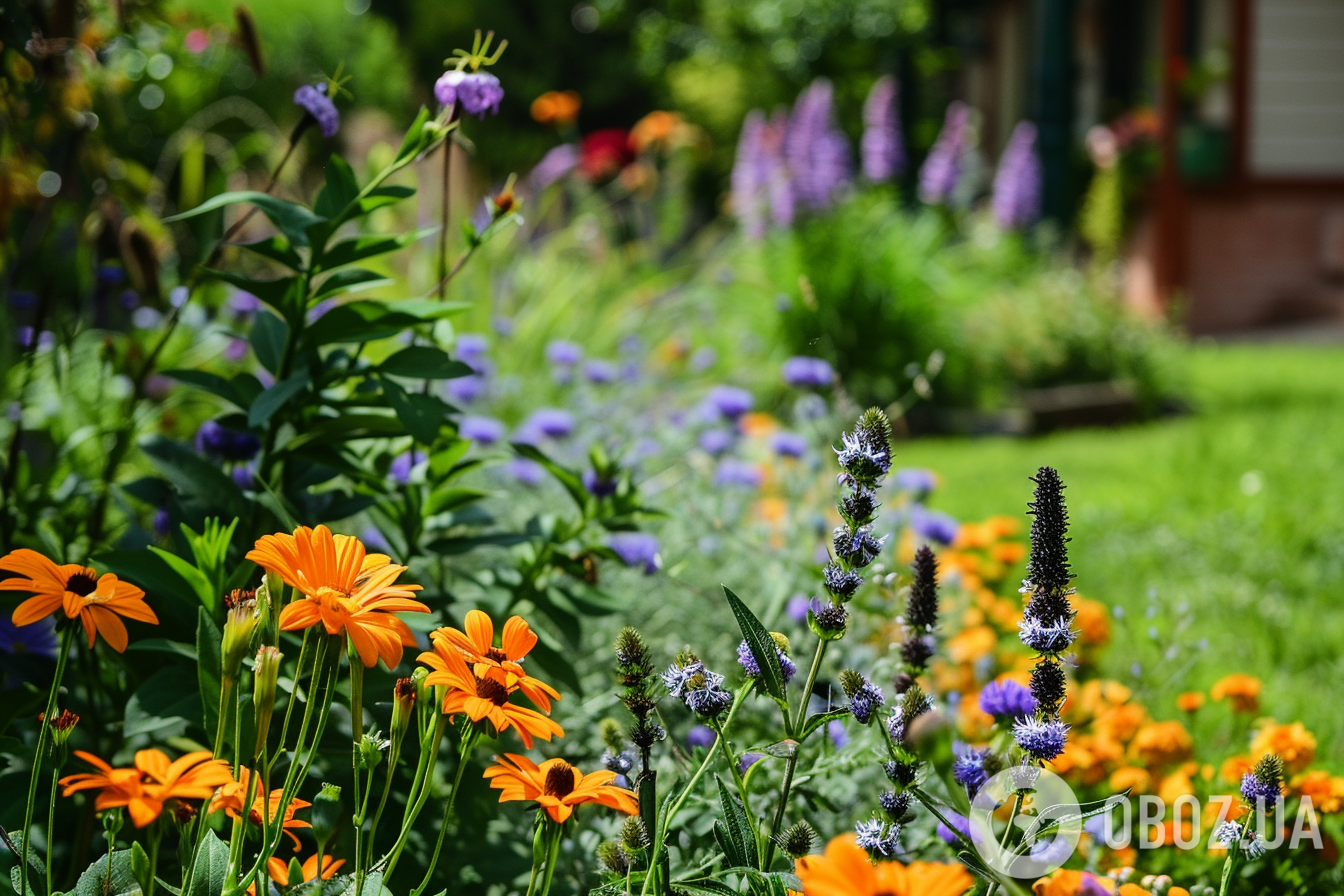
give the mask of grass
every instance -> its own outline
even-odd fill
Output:
[[[1245,671],[1264,680],[1263,713],[1283,722],[1301,719],[1319,740],[1318,758],[1338,772],[1344,770],[1344,714],[1339,711],[1344,671],[1344,350],[1319,346],[1197,346],[1189,359],[1193,414],[1124,429],[1070,431],[1032,439],[924,440],[899,445],[897,464],[935,468],[946,480],[934,503],[964,520],[1023,510],[1032,485],[1026,478],[1044,463],[1060,469],[1073,522],[1071,553],[1080,593],[1114,606],[1121,611],[1105,661],[1107,672],[1131,686],[1159,718],[1176,718],[1175,694],[1207,687],[1229,671]],[[1203,709],[1195,727],[1197,736],[1229,739],[1228,750],[1236,748],[1225,708]]]

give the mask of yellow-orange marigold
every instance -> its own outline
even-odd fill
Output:
[[[1344,778],[1331,775],[1323,770],[1312,770],[1292,779],[1291,786],[1293,793],[1301,797],[1310,797],[1314,809],[1327,814],[1339,812],[1344,805]]]
[[[829,842],[823,855],[802,856],[795,864],[795,873],[802,882],[804,896],[961,896],[974,886],[974,879],[962,865],[919,861],[909,864],[893,861],[872,863],[864,850],[857,846],[855,835],[850,833],[836,837]]]
[[[1202,707],[1205,702],[1205,695],[1201,692],[1186,692],[1179,695],[1176,700],[1177,707],[1183,711],[1189,713],[1193,713]]]
[[[1271,722],[1259,729],[1251,741],[1251,756],[1257,760],[1270,753],[1278,755],[1289,772],[1298,772],[1304,770],[1315,757],[1317,742],[1315,736],[1310,733],[1300,721],[1281,725]]]
[[[1193,740],[1183,724],[1174,720],[1147,723],[1136,732],[1131,747],[1142,762],[1149,767],[1166,766],[1188,759],[1193,750]]]
[[[1211,698],[1218,703],[1227,698],[1231,703],[1233,710],[1240,713],[1254,713],[1259,711],[1259,700],[1263,684],[1258,678],[1244,673],[1235,673],[1225,677],[1214,684],[1210,691]]]

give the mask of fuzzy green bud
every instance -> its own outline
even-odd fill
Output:
[[[325,852],[325,846],[336,832],[341,820],[341,789],[338,785],[324,784],[313,801],[310,812],[312,830],[319,846],[319,852]]]
[[[253,697],[258,754],[264,749],[268,735],[276,700],[277,682],[283,655],[275,646],[262,646],[255,657],[253,683]]]
[[[382,760],[384,751],[389,747],[389,741],[382,737],[380,732],[365,733],[359,743],[358,749],[360,769],[366,771],[376,768]]]
[[[242,600],[229,609],[224,626],[221,648],[222,673],[225,679],[236,682],[240,665],[250,649],[252,636],[258,621],[255,600]]]
[[[630,869],[630,862],[620,844],[608,841],[599,844],[597,850],[597,856],[599,860],[608,871],[619,877],[625,877]]]
[[[413,715],[417,698],[417,683],[411,678],[398,678],[394,686],[393,703],[390,734],[394,744],[399,745],[407,730]]]

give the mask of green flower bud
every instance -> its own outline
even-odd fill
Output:
[[[266,744],[275,704],[278,677],[283,655],[275,646],[264,646],[257,652],[254,668],[254,691],[253,698],[255,713],[255,726],[257,734],[257,749],[259,754]]]
[[[114,839],[123,826],[124,820],[123,810],[120,808],[114,808],[102,813],[101,818],[104,831],[106,836]]]
[[[389,741],[383,738],[379,732],[365,733],[360,741],[358,749],[360,769],[364,771],[372,770],[382,761],[384,751],[389,745]]]
[[[325,847],[335,833],[342,819],[341,789],[338,785],[323,784],[320,791],[313,801],[310,812],[310,819],[314,835],[318,843],[319,852],[325,852]]]
[[[250,650],[252,636],[257,624],[258,618],[255,600],[242,600],[233,606],[228,612],[224,626],[221,650],[222,670],[224,678],[236,682],[242,660]]]
[[[417,698],[417,683],[411,678],[399,678],[394,687],[393,704],[391,724],[391,737],[395,744],[400,745],[401,740],[404,736],[412,718]]]

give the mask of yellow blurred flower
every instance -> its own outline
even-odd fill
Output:
[[[1111,894],[1117,893],[1115,882],[1109,878],[1099,877],[1088,872],[1064,869],[1059,869],[1048,877],[1037,880],[1032,887],[1032,891],[1035,896],[1088,896],[1100,892]]]
[[[1127,703],[1132,695],[1132,691],[1121,683],[1105,679],[1093,679],[1083,684],[1079,692],[1078,705],[1081,711],[1090,717],[1098,717],[1113,708]]]
[[[740,420],[740,429],[743,435],[757,438],[769,436],[780,428],[779,422],[771,415],[765,412],[750,412],[743,415]]]
[[[687,128],[682,118],[678,113],[656,109],[642,118],[631,128],[630,139],[637,152],[643,152],[651,148],[666,150],[678,143],[684,142]]]
[[[1116,793],[1128,790],[1135,794],[1141,794],[1150,793],[1152,788],[1152,776],[1147,770],[1136,766],[1124,766],[1112,773],[1109,779],[1109,785]]]
[[[1132,739],[1147,720],[1147,711],[1141,706],[1134,703],[1125,703],[1107,708],[1098,714],[1093,724],[1093,730],[1097,734],[1122,743],[1127,743]]]
[[[1227,758],[1223,763],[1219,772],[1220,777],[1227,783],[1239,785],[1244,775],[1252,771],[1256,762],[1248,756],[1239,755]]]
[[[1309,797],[1315,809],[1326,814],[1339,812],[1344,805],[1344,778],[1333,776],[1323,770],[1312,770],[1293,779],[1290,785],[1294,794],[1301,797]]]
[[[1258,678],[1244,673],[1234,673],[1216,682],[1209,693],[1214,701],[1230,700],[1233,710],[1240,713],[1258,713],[1262,684]]]
[[[1205,697],[1203,693],[1199,692],[1185,692],[1178,696],[1176,702],[1179,709],[1188,713],[1193,713],[1204,705]]]
[[[997,644],[998,636],[991,627],[981,625],[965,629],[948,640],[946,647],[948,657],[955,663],[973,662],[992,653]]]
[[[576,121],[582,104],[580,95],[571,89],[562,91],[549,91],[536,98],[531,104],[530,111],[532,118],[540,124],[561,127],[568,126]]]
[[[1134,752],[1147,767],[1171,765],[1189,758],[1193,749],[1193,740],[1183,724],[1177,720],[1148,723],[1138,730],[1131,745]]]
[[[1095,647],[1104,645],[1110,641],[1111,633],[1110,615],[1105,605],[1094,600],[1080,598],[1075,600],[1076,615],[1075,624],[1079,630],[1081,643],[1086,646]]]
[[[1260,728],[1253,738],[1251,746],[1251,754],[1253,758],[1258,759],[1270,753],[1276,754],[1283,759],[1286,768],[1291,772],[1300,772],[1310,764],[1315,756],[1317,740],[1300,721],[1282,725],[1271,722]]]
[[[1173,805],[1178,797],[1186,795],[1195,795],[1195,789],[1191,778],[1185,771],[1181,770],[1168,775],[1163,778],[1157,790],[1158,797],[1165,803],[1169,805]]]

